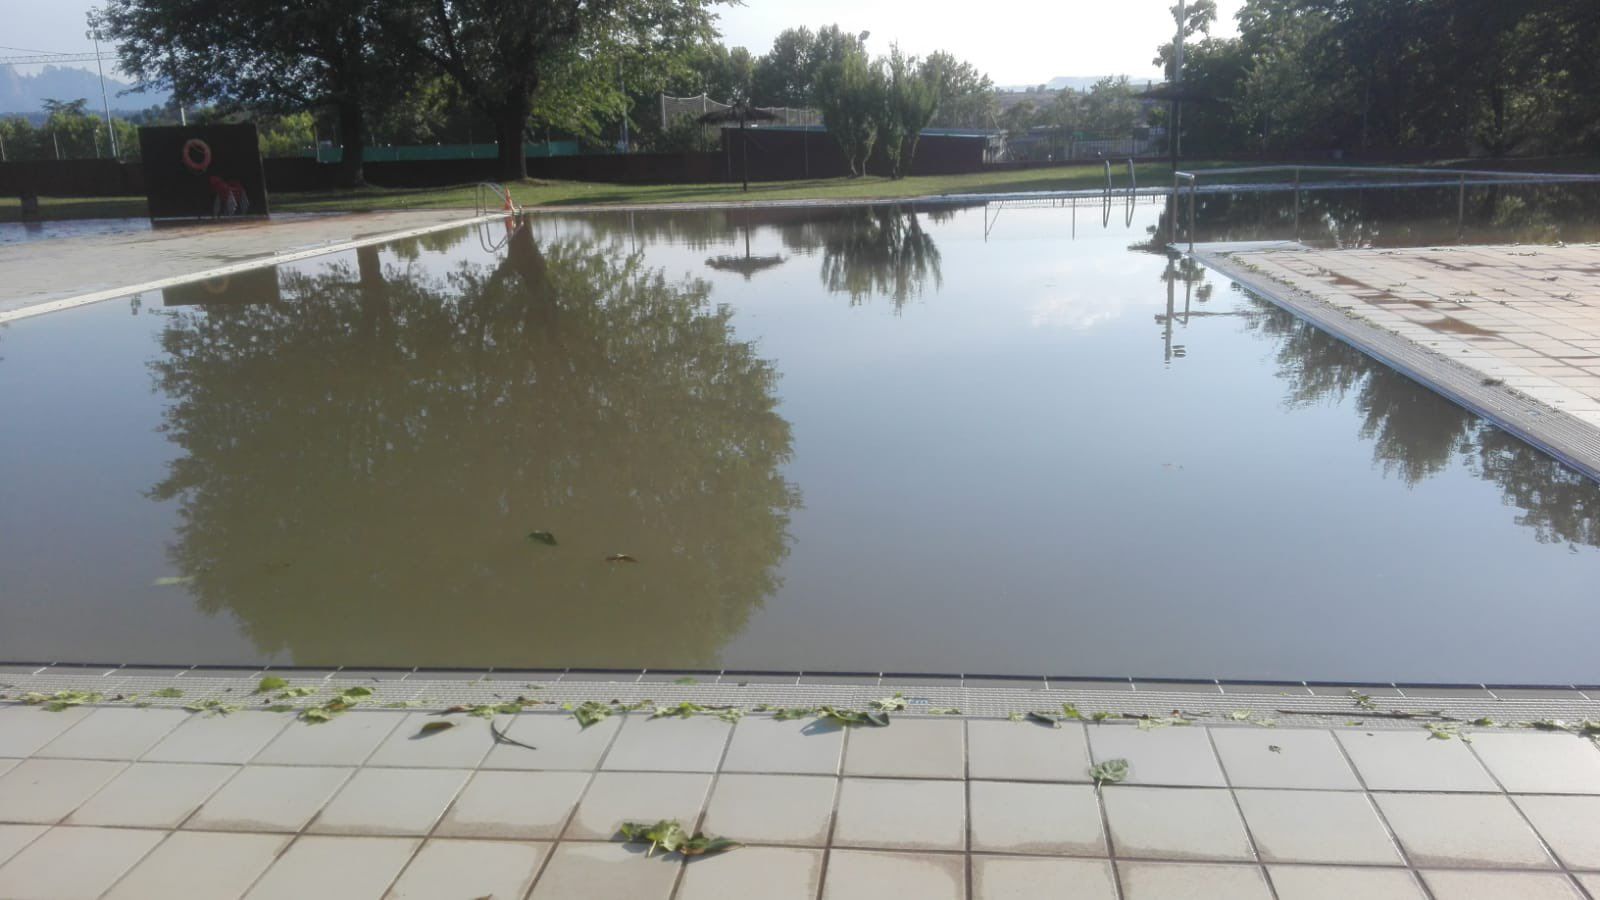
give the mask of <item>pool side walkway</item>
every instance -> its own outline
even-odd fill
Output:
[[[1317,249],[1286,243],[1270,245],[1198,244],[1194,255],[1208,266],[1490,420],[1600,481],[1600,245],[1550,246],[1520,245],[1439,247],[1404,249]]]
[[[1226,898],[1230,900],[1600,898],[1600,751],[1575,722],[1600,718],[1600,704],[1580,689],[1416,688],[1194,683],[1006,686],[993,680],[867,676],[828,681],[781,675],[552,672],[417,673],[0,666],[0,898],[532,898],[536,900],[852,900],[893,896],[925,900]],[[664,819],[743,843],[737,850],[690,860],[619,840],[621,823]],[[833,704],[859,709],[898,693],[908,706],[885,726],[839,726],[808,716],[786,720],[755,707]],[[306,724],[298,715],[343,694],[361,701],[324,724]],[[1011,720],[1010,713],[1063,710],[1063,702],[1105,722]],[[563,705],[588,699],[614,711],[585,729]],[[743,711],[659,717],[652,710],[688,702]],[[1125,759],[1124,779],[1096,787],[1092,767]],[[1569,732],[1512,726],[1522,717],[1566,720]],[[28,699],[91,690],[99,700],[65,694],[59,712]],[[511,703],[487,720],[450,707]],[[283,678],[261,694],[259,677]]]

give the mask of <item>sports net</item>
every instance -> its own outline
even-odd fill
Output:
[[[693,97],[673,97],[662,94],[660,100],[663,127],[670,127],[682,119],[692,119],[710,112],[730,109],[732,105],[713,100],[704,94]],[[821,113],[817,110],[805,108],[777,107],[757,107],[762,111],[774,114],[778,119],[765,124],[773,125],[818,126],[823,125]],[[724,123],[724,127],[737,127],[737,123]]]

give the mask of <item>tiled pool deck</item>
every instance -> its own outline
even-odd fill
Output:
[[[1512,245],[1385,249],[1313,249],[1291,244],[1265,248],[1216,244],[1196,248],[1200,260],[1525,438],[1594,477],[1600,477],[1600,245],[1552,246]]]
[[[10,702],[30,691],[98,690],[108,702],[55,712],[16,703],[0,706],[0,898],[583,898],[587,900],[1066,898],[1600,898],[1600,747],[1580,736],[1524,728],[1460,726],[1472,740],[1438,739],[1397,712],[1454,717],[1600,719],[1600,704],[1578,689],[1493,692],[1484,688],[1396,689],[1223,684],[1007,686],[874,676],[847,683],[713,674],[700,683],[579,673],[279,673],[293,685],[317,688],[303,708],[358,684],[374,692],[365,704],[322,725],[259,709],[254,672],[59,669],[0,673]],[[736,705],[865,704],[897,690],[911,705],[886,727],[839,727],[751,712],[734,722],[618,713],[586,729],[558,705],[587,699]],[[747,845],[722,855],[686,862],[615,840],[621,822],[671,819]],[[1066,701],[1085,711],[1188,713],[1196,723],[1141,729],[1130,721],[1050,726],[1008,720],[1003,711],[1058,709]],[[520,696],[544,701],[492,721],[440,713],[446,705],[503,701]],[[1089,767],[1117,757],[1130,763],[1126,781],[1095,789]],[[183,710],[181,704],[220,698],[246,707],[225,716]],[[966,717],[915,712],[959,702]],[[445,718],[457,726],[426,737],[419,727]],[[163,686],[184,696],[152,697]]]

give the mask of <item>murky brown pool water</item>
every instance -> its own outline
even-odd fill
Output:
[[[1086,210],[1006,210],[986,238],[983,210],[832,209],[547,217],[516,234],[455,232],[20,322],[0,335],[0,660],[384,665],[617,666],[1527,682],[1593,681],[1592,638],[1600,624],[1600,490],[1547,457],[1298,321],[1150,248],[1159,208],[1137,207],[1131,224]]]

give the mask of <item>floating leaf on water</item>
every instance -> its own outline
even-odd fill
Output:
[[[1097,786],[1107,783],[1120,783],[1128,776],[1129,766],[1127,759],[1118,758],[1103,761],[1091,767],[1089,771],[1090,776]]]
[[[604,559],[609,563],[636,563],[639,561],[634,557],[627,554],[611,554]]]
[[[184,585],[194,582],[194,576],[165,576],[157,578],[152,582],[153,586],[163,587],[172,586]]]
[[[254,693],[266,693],[283,689],[288,687],[288,681],[280,677],[270,676],[261,679]]]
[[[556,537],[550,531],[536,530],[528,533],[527,540],[544,545],[553,547],[558,545]]]
[[[151,696],[159,698],[165,698],[169,699],[180,698],[185,694],[182,690],[175,687],[167,687],[151,692]]]
[[[437,720],[424,723],[417,733],[416,737],[425,737],[437,734],[455,727],[457,723],[453,721],[443,720]]]

